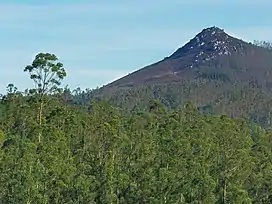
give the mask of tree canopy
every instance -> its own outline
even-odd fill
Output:
[[[92,101],[84,105],[69,103],[69,98],[72,92],[66,88],[57,93],[49,91],[55,85],[60,85],[51,79],[61,80],[66,74],[61,64],[50,62],[57,59],[54,54],[39,54],[31,66],[27,68],[36,84],[39,91],[23,95],[14,85],[9,85],[6,94],[0,101],[0,203],[33,203],[37,204],[66,203],[76,204],[91,203],[182,203],[186,204],[201,203],[255,203],[272,203],[272,132],[257,125],[250,123],[244,119],[233,118],[202,113],[192,104],[188,104],[176,110],[170,109],[157,101],[150,101],[148,110],[137,108],[131,111],[117,107],[106,101]],[[40,104],[38,99],[43,92],[47,102],[42,114],[43,124],[37,119],[37,108]],[[36,140],[39,133],[43,136],[43,140]]]

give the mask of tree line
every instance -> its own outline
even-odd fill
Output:
[[[86,105],[79,105],[68,102],[70,96],[66,89],[60,89],[61,80],[67,75],[63,66],[55,55],[48,53],[40,53],[35,58],[32,64],[27,66],[24,70],[30,73],[30,77],[34,82],[36,88],[20,92],[11,83],[8,87],[6,94],[2,96],[0,106],[0,203],[24,203],[28,204],[63,203],[172,203],[190,204],[203,203],[216,203],[220,204],[233,203],[272,203],[272,132],[255,124],[251,124],[243,119],[232,118],[222,115],[200,114],[196,107],[189,103],[175,110],[166,107],[157,101],[150,101],[148,109],[144,110],[136,108],[130,111],[114,106],[108,101],[91,101]]]

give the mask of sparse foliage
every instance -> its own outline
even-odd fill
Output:
[[[46,94],[51,93],[56,90],[61,83],[61,79],[62,81],[66,76],[66,72],[61,62],[58,62],[58,58],[54,54],[46,53],[40,53],[35,56],[35,58],[31,65],[27,65],[24,70],[25,72],[29,72],[30,76],[30,78],[34,81],[36,88],[37,92],[42,96]]]
[[[59,85],[60,86],[61,82],[65,77],[66,76],[66,72],[64,68],[62,63],[58,62],[58,58],[54,54],[46,53],[40,53],[35,56],[35,58],[31,65],[27,65],[24,70],[25,72],[29,72],[30,76],[30,79],[34,80],[35,88],[37,88],[31,91],[33,93],[38,93],[39,107],[37,119],[40,126],[42,125],[43,110],[44,108],[45,102],[44,100],[46,95],[58,90]],[[41,133],[39,133],[39,138],[38,136],[39,143],[41,140]]]
[[[262,41],[254,40],[253,44],[258,46],[272,50],[272,42],[264,41]]]

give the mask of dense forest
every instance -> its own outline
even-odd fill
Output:
[[[272,132],[244,119],[232,118],[224,115],[218,116],[207,113],[200,113],[195,104],[185,103],[177,109],[170,109],[156,100],[149,100],[147,109],[135,108],[129,111],[113,105],[108,101],[100,100],[92,100],[85,104],[75,102],[75,97],[68,88],[60,89],[61,81],[67,75],[63,66],[55,55],[47,53],[39,53],[31,65],[26,66],[25,71],[30,73],[30,77],[35,84],[35,88],[21,92],[12,84],[8,85],[6,94],[2,95],[0,107],[0,203],[14,204],[23,203],[29,204],[66,203],[76,204],[91,203],[178,203],[203,204],[216,203],[221,204],[236,203],[272,203]]]

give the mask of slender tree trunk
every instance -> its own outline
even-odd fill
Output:
[[[43,106],[43,102],[41,98],[41,100],[38,114],[38,121],[40,129],[39,132],[38,137],[38,141],[40,144],[41,140],[41,132],[42,118]]]
[[[110,157],[108,173],[109,177],[108,175],[109,179],[109,186],[110,200],[110,204],[113,204],[115,200],[114,187],[113,179],[114,167],[114,158],[115,160],[114,150],[110,151]]]

